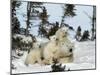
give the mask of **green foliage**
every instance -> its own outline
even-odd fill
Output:
[[[50,36],[54,35],[56,31],[57,31],[59,27],[59,23],[57,21],[56,24],[51,24],[46,20],[48,20],[48,16],[47,11],[45,7],[43,7],[43,11],[40,15],[41,23],[39,27],[39,32],[38,30],[39,34],[40,35],[49,39]],[[47,27],[52,26],[47,32],[46,26],[49,26]],[[48,31],[49,31],[49,32],[48,33]]]
[[[17,17],[12,17],[12,34],[19,34],[20,32],[20,23]]]
[[[75,10],[76,10],[74,5],[70,4],[65,4],[63,8],[64,11],[61,22],[61,27],[62,25],[63,24],[66,17],[74,17],[76,15],[74,11]]]
[[[18,7],[22,4],[21,3],[20,1],[11,0],[11,6],[12,14],[12,18],[15,14],[16,16],[16,8],[20,8]]]
[[[16,38],[12,38],[12,49],[19,48],[20,48],[22,44],[21,43],[22,38],[19,37],[19,38],[14,39]]]
[[[89,40],[89,31],[87,29],[86,32],[85,30],[81,39],[81,41],[85,41]]]
[[[40,35],[44,37],[48,36],[47,35],[47,32],[41,24],[39,27],[39,31],[38,32],[39,34],[37,35]]]
[[[22,50],[29,50],[31,47],[32,49],[33,41],[31,42],[25,43],[27,42],[23,41],[22,42],[23,38],[19,37],[14,38],[13,36],[12,41],[12,49],[15,49],[20,48]]]
[[[43,4],[40,2],[27,2],[27,17],[26,26],[25,35],[27,35],[28,37],[29,33],[29,28],[31,28],[32,24],[30,21],[32,16],[31,14],[34,14],[36,12],[31,12],[35,10],[35,8],[41,8],[40,4],[41,5]],[[38,11],[38,13],[39,13],[39,12]]]
[[[48,17],[46,8],[44,6],[42,10],[44,11],[40,14],[40,19],[41,19],[43,24],[44,24]]]
[[[64,10],[65,10],[64,14],[66,14],[64,16],[72,17],[76,15],[74,11],[75,10],[75,6],[71,4],[65,4]]]
[[[17,17],[16,16],[16,8],[20,8],[19,7],[21,4],[22,3],[18,1],[14,1],[12,0],[11,4],[12,14],[12,19],[11,17],[12,21],[12,26],[11,24],[12,28],[11,26],[12,30],[12,34],[19,34],[20,32],[20,23]]]
[[[48,34],[48,37],[55,35],[56,32],[59,28],[59,23],[57,21],[55,25],[53,25],[53,26],[50,30]]]
[[[52,24],[52,27],[49,30],[46,30],[46,28],[45,27],[46,25],[44,27],[42,25],[41,26],[39,26],[39,31],[38,30],[39,34],[37,34],[47,38],[50,39],[50,36],[53,36],[59,28],[59,23],[57,22],[55,24]],[[49,31],[47,32],[47,31]],[[48,25],[49,26],[49,25]]]
[[[48,34],[45,28],[46,24],[48,23],[47,20],[48,16],[47,18],[47,11],[45,7],[43,7],[42,12],[42,14],[41,12],[39,17],[41,20],[41,24],[39,26],[39,32],[38,30],[39,34],[40,35],[44,37],[48,37]]]

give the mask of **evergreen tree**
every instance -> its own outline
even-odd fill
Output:
[[[19,34],[20,34],[20,23],[17,17],[12,17],[12,34],[16,34],[14,33]]]
[[[40,23],[39,28],[38,35],[40,35],[44,37],[48,37],[47,32],[45,26],[46,28],[46,24],[48,24],[47,17],[48,19],[47,11],[45,7],[43,7],[42,11],[43,11],[40,15],[40,17],[39,17],[41,20],[41,25]]]
[[[19,34],[20,32],[20,23],[16,15],[16,11],[17,9],[15,8],[19,8],[19,7],[21,4],[21,2],[14,1],[12,0],[11,3],[11,12],[12,14],[11,18],[12,22],[11,27],[12,31],[12,35],[15,34]]]
[[[40,19],[42,20],[42,24],[46,24],[47,22],[48,14],[47,16],[47,11],[45,7],[44,6],[42,10],[44,11],[40,14]]]
[[[75,6],[71,4],[65,4],[64,7],[64,13],[62,17],[61,24],[60,26],[62,27],[62,23],[63,24],[66,17],[74,17],[76,15],[74,11],[75,10]]]
[[[32,22],[30,22],[32,15],[30,15],[36,13],[35,10],[35,8],[41,8],[42,3],[40,2],[27,2],[27,17],[26,26],[25,35],[29,35],[29,28],[31,28]],[[39,13],[38,11],[37,13]],[[33,11],[33,12],[32,13],[32,11]]]
[[[16,2],[18,1],[11,0],[11,19],[12,23],[11,21],[11,26],[12,38],[11,36],[12,40],[12,49],[13,49],[19,46],[21,44],[18,44],[18,41],[21,39],[16,39],[16,41],[13,37],[14,34],[20,34],[20,23],[16,15],[16,11],[17,9],[15,8],[19,8],[19,7],[21,4],[21,2]]]
[[[96,6],[93,6],[93,15],[91,16],[87,14],[89,13],[84,12],[88,17],[91,21],[91,27],[92,25],[91,29],[92,33],[91,34],[91,40],[92,42],[95,38],[96,33],[95,35],[96,31]]]
[[[89,31],[87,30],[85,31],[84,32],[82,36],[81,41],[85,41],[89,40]]]
[[[54,24],[53,26],[50,30],[48,34],[48,37],[53,36],[59,28],[59,22],[56,22],[55,26]]]

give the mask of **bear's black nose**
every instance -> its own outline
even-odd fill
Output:
[[[39,48],[41,48],[41,45],[39,45]]]
[[[64,33],[67,34],[67,32]]]
[[[72,52],[72,48],[68,51],[71,52]]]

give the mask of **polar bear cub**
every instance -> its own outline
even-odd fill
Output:
[[[37,62],[40,64],[42,64],[42,59],[41,61],[42,56],[42,52],[43,52],[41,48],[41,45],[38,43],[37,42],[34,46],[36,45],[36,47],[31,49],[29,53],[26,58],[25,63],[26,65],[31,64],[35,64]]]
[[[56,57],[55,53],[59,50],[58,43],[58,38],[57,40],[56,36],[52,36],[50,39],[49,43],[45,46],[43,53],[44,59],[44,63],[47,64],[52,64],[53,62],[53,58],[57,58]]]

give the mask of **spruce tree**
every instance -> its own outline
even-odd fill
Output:
[[[48,19],[47,11],[45,7],[43,7],[42,12],[42,14],[41,12],[39,17],[41,20],[41,22],[39,26],[38,35],[40,35],[44,37],[47,37],[47,32],[45,26],[46,28],[46,24],[48,24],[47,17]]]
[[[17,9],[15,8],[19,8],[19,7],[21,4],[21,2],[15,1],[12,0],[11,3],[11,16],[12,24],[11,22],[12,35],[15,34],[19,34],[20,32],[20,23],[16,15],[16,11]]]
[[[64,11],[61,22],[60,26],[61,28],[64,22],[66,17],[74,17],[76,15],[74,11],[75,10],[76,10],[74,5],[70,4],[65,4],[63,8]]]
[[[81,40],[81,41],[85,41],[89,40],[89,31],[87,30],[86,29],[83,33]]]
[[[27,2],[27,13],[26,17],[27,15],[26,27],[25,34],[26,36],[29,35],[29,29],[31,28],[32,24],[33,23],[29,20],[33,20],[30,18],[35,16],[30,15],[35,13],[36,13],[37,14],[40,12],[36,12],[38,13],[35,12],[35,8],[42,8],[41,4],[42,6],[42,3],[40,2]],[[36,16],[39,17],[38,15]],[[32,11],[33,11],[33,12],[32,13]]]
[[[56,22],[54,26],[53,24],[53,26],[50,30],[48,34],[48,37],[55,35],[56,32],[59,28],[59,22]]]

